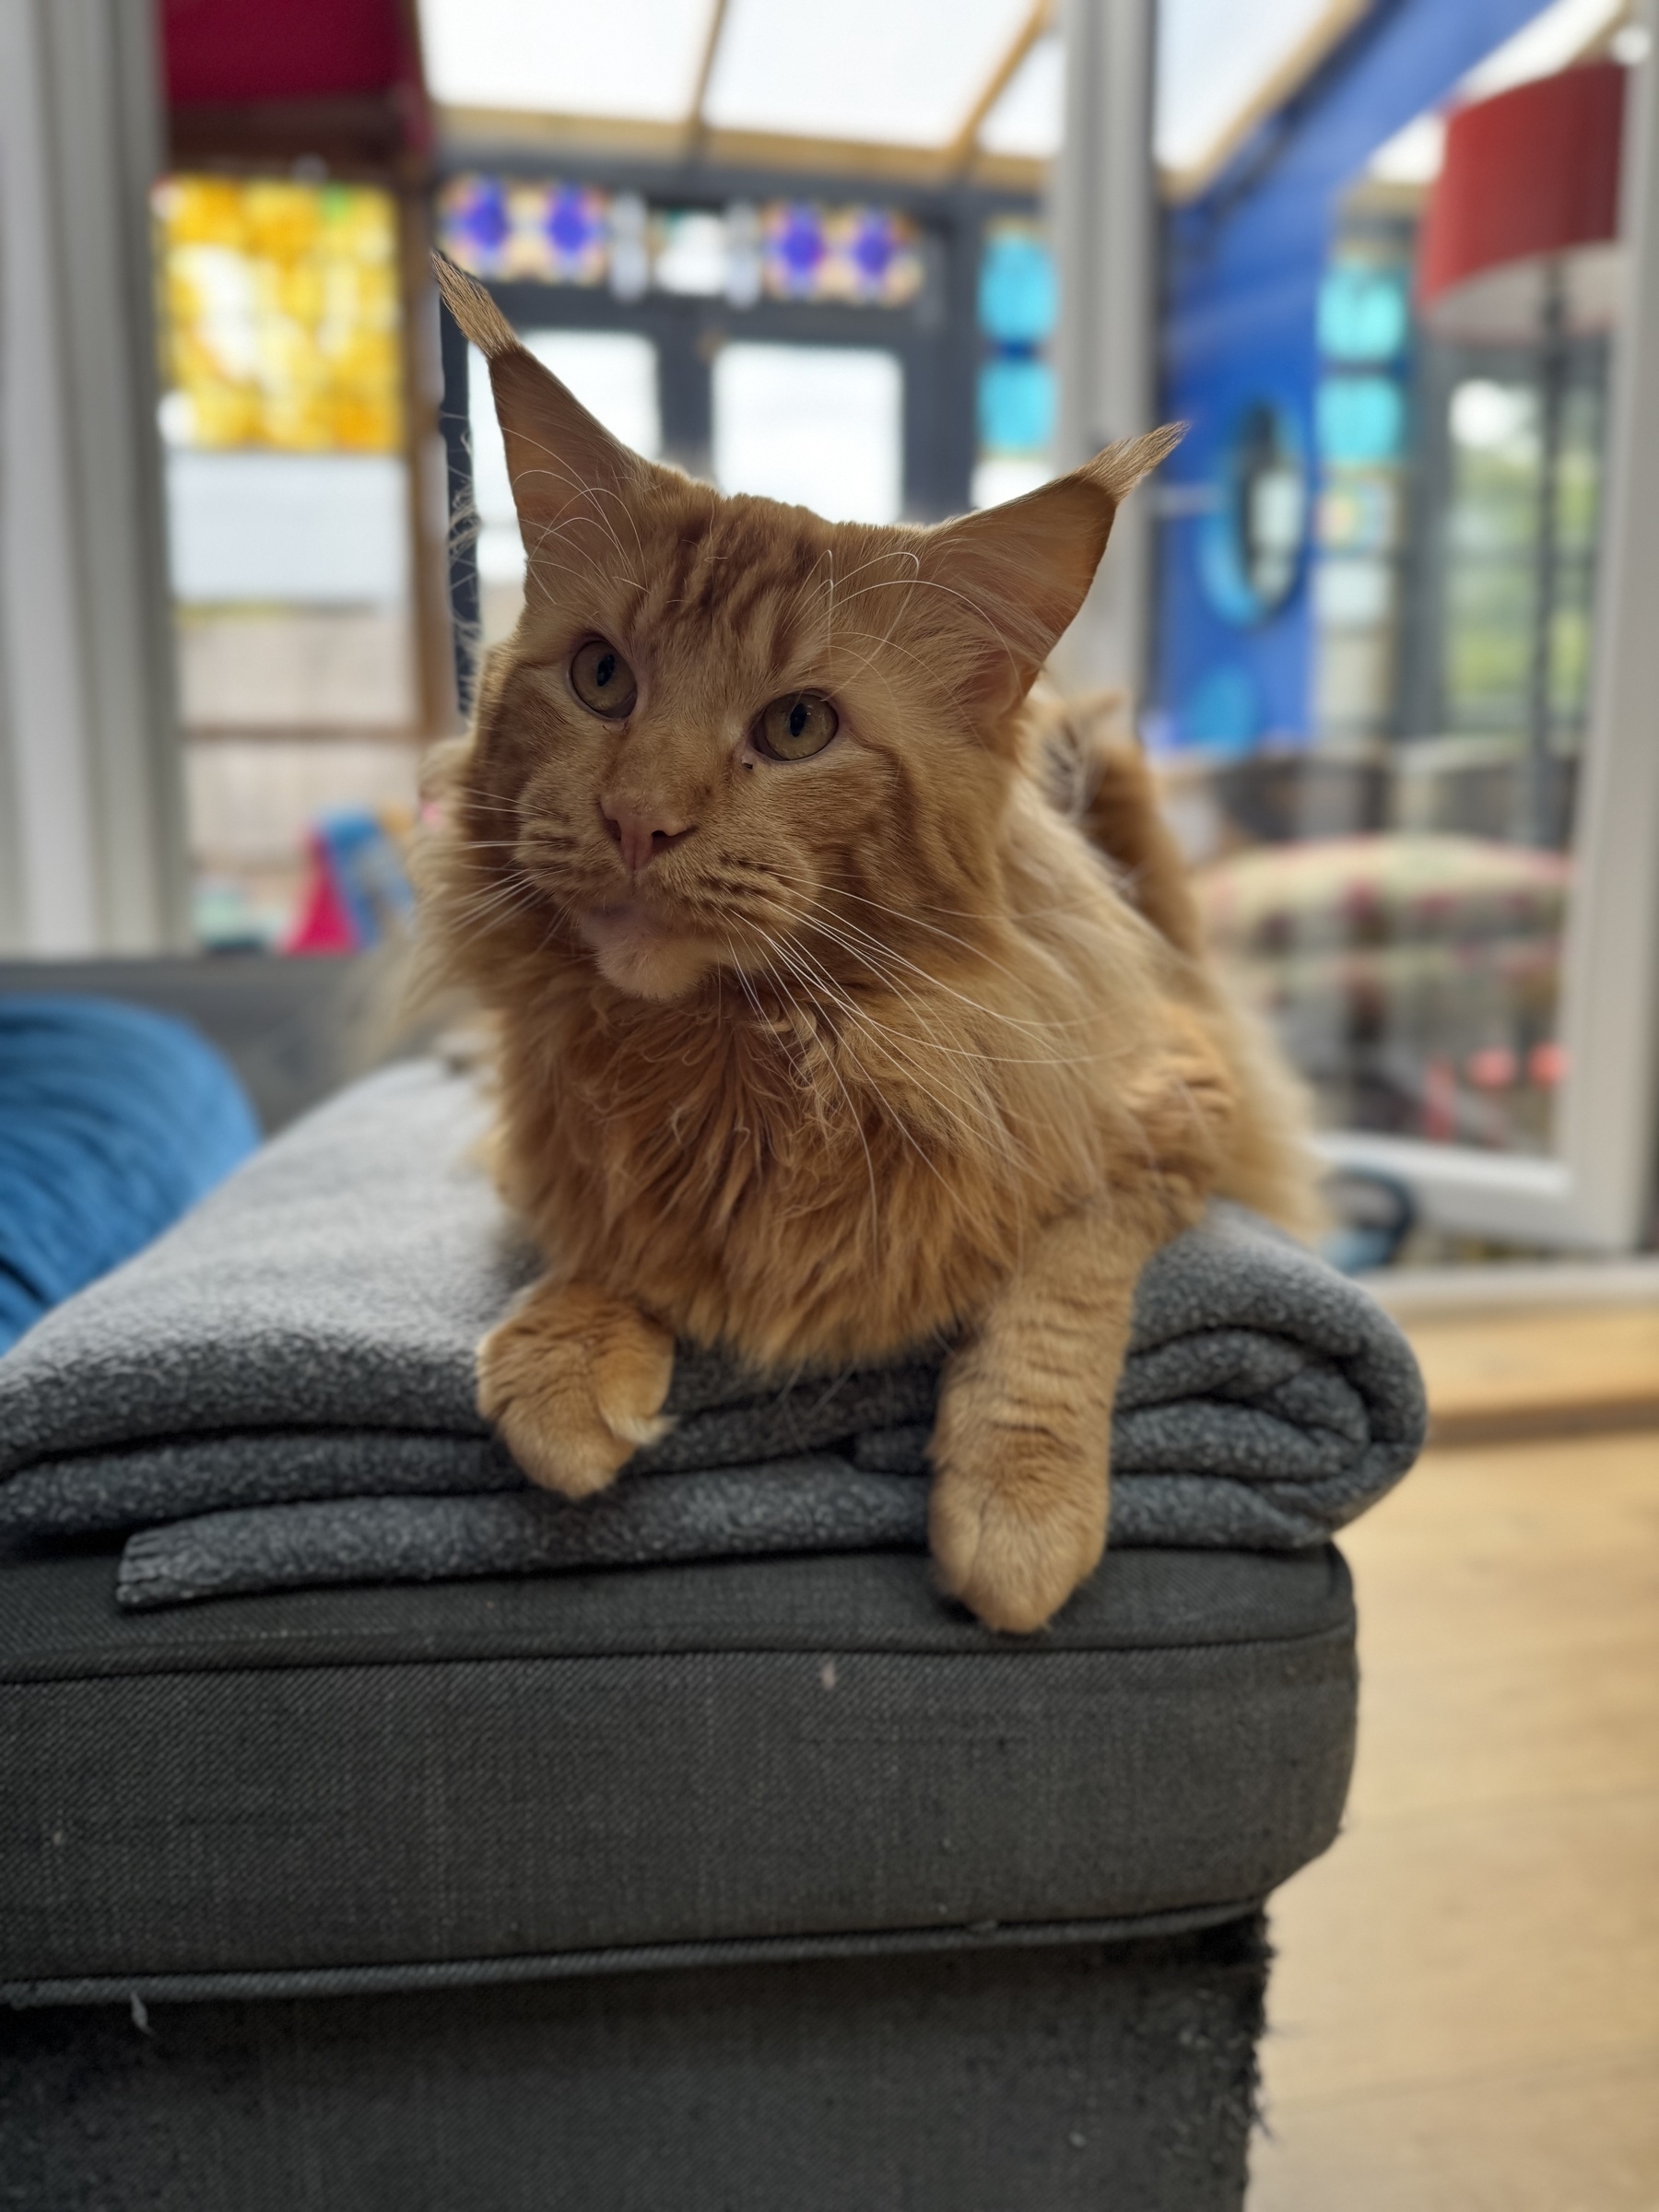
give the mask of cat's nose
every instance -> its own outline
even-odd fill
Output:
[[[677,820],[665,809],[640,810],[618,802],[601,801],[601,813],[611,839],[618,845],[625,866],[633,874],[641,871],[651,861],[693,833],[696,825]]]

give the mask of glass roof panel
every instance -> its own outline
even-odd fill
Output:
[[[1201,167],[1279,74],[1334,19],[1346,20],[1355,11],[1338,0],[1253,0],[1248,7],[1234,0],[1160,0],[1158,11],[1158,48],[1155,150],[1159,166],[1178,171]]]
[[[1626,12],[1626,0],[1554,0],[1466,74],[1446,102],[1446,109],[1483,100],[1571,65]],[[1443,109],[1422,112],[1375,152],[1367,173],[1383,182],[1421,186],[1432,182],[1442,167],[1446,132]]]
[[[1384,183],[1418,186],[1433,182],[1444,162],[1445,125],[1442,115],[1430,111],[1415,118],[1378,148],[1369,162],[1366,174]]]
[[[1030,0],[834,0],[834,5],[808,8],[796,0],[729,0],[703,112],[712,127],[740,131],[921,147],[945,147],[959,133],[1030,14]]]
[[[1468,73],[1458,88],[1459,100],[1472,101],[1485,99],[1535,78],[1553,74],[1575,62],[1585,47],[1626,11],[1626,0],[1555,0]]]
[[[441,104],[672,123],[689,117],[712,18],[714,0],[609,0],[600,8],[584,0],[420,0],[419,11],[428,83]]]
[[[985,118],[979,135],[979,145],[987,154],[1050,159],[1060,150],[1064,120],[1064,50],[1060,34],[1052,31],[1037,41]]]

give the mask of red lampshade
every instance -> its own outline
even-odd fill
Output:
[[[1625,70],[1611,63],[1586,65],[1527,84],[1454,112],[1449,121],[1443,167],[1431,193],[1420,237],[1417,291],[1424,308],[1452,288],[1497,266],[1610,241],[1617,238]]]

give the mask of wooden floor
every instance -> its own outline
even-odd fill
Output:
[[[1332,1851],[1278,1893],[1273,1916],[1277,1959],[1264,2054],[1269,2139],[1255,2141],[1249,2212],[1659,2212],[1659,1430],[1436,1447],[1394,1495],[1343,1538],[1358,1583],[1363,1681],[1359,1762],[1345,1831]]]
[[[1652,1426],[1659,1418],[1659,1304],[1566,1309],[1543,1308],[1516,1313],[1474,1312],[1401,1317],[1418,1356],[1430,1398],[1434,1441],[1465,1442],[1505,1437]]]

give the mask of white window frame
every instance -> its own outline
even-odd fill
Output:
[[[1428,1218],[1449,1230],[1517,1241],[1609,1251],[1635,1249],[1650,1231],[1659,1133],[1659,67],[1649,58],[1628,71],[1620,223],[1627,269],[1624,319],[1615,339],[1591,709],[1583,758],[1563,952],[1558,1034],[1566,1054],[1552,1155],[1539,1159],[1342,1131],[1321,1140],[1333,1161],[1396,1174],[1411,1184]]]

